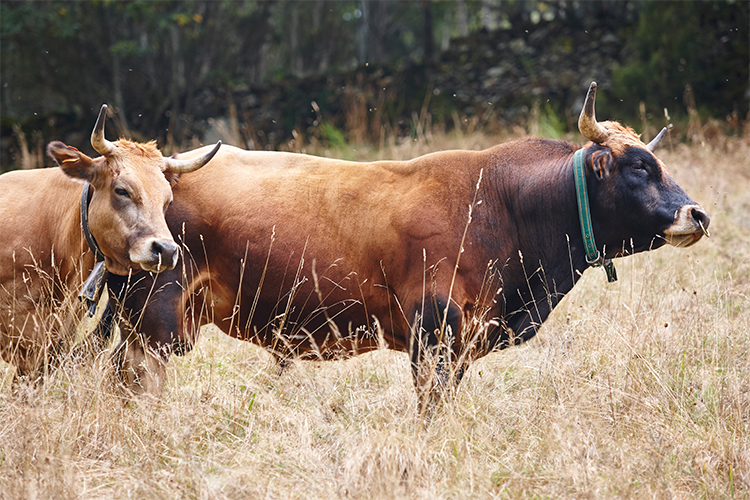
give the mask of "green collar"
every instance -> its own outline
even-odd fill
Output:
[[[594,238],[586,182],[583,164],[583,158],[584,148],[577,150],[574,156],[574,176],[579,217],[586,255],[586,261],[590,266],[595,267],[603,266],[607,275],[608,282],[613,282],[617,280],[616,271],[612,259],[605,259],[598,250]]]

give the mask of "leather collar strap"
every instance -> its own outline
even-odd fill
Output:
[[[106,283],[106,279],[108,274],[105,267],[104,257],[98,245],[89,228],[88,213],[90,198],[91,186],[89,182],[86,182],[82,193],[80,205],[81,219],[81,224],[83,232],[89,247],[95,256],[96,263],[91,273],[85,282],[81,291],[78,297],[88,306],[88,316],[90,317],[94,315],[101,294]]]
[[[612,259],[605,259],[598,249],[596,245],[593,233],[593,228],[591,220],[589,203],[583,161],[584,148],[577,150],[574,156],[574,176],[579,217],[586,255],[586,260],[589,265],[593,267],[598,267],[603,266],[607,276],[608,282],[612,282],[617,281],[617,277],[615,267]]]
[[[89,247],[94,254],[97,262],[104,261],[104,256],[90,230],[89,224],[88,211],[90,200],[91,184],[87,181],[84,186],[82,193],[80,204],[81,224],[84,235]]]

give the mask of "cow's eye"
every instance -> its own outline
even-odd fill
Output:
[[[115,188],[115,193],[119,196],[121,196],[125,198],[130,199],[130,195],[127,190],[126,190],[122,188]]]

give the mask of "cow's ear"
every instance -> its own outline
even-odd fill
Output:
[[[175,186],[179,179],[181,174],[177,172],[173,172],[165,165],[164,175],[166,179],[169,183],[171,188]],[[179,156],[178,153],[173,153],[170,158],[175,159]]]
[[[63,143],[58,141],[54,141],[49,144],[47,148],[48,155],[55,160],[58,165],[60,166],[64,173],[71,177],[84,180],[91,180],[94,175],[95,166],[93,160],[73,147],[68,146]]]
[[[179,179],[181,174],[180,173],[176,173],[166,170],[168,171],[164,171],[164,174],[166,179],[169,183],[171,187],[174,187]]]
[[[595,151],[591,156],[592,169],[599,178],[602,179],[608,176],[610,172],[613,160],[611,152],[609,150]]]

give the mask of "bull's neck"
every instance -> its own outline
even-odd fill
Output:
[[[500,194],[501,209],[510,219],[514,255],[507,252],[509,270],[523,273],[530,277],[526,285],[536,289],[534,300],[543,289],[558,297],[551,300],[553,306],[572,288],[587,267],[584,246],[579,223],[574,180],[572,147],[564,143],[531,142],[540,154],[527,153],[517,159],[505,160],[506,164],[495,166],[493,183]],[[498,249],[503,254],[501,247],[509,245],[507,241],[497,241]],[[551,154],[547,148],[556,149],[555,154]]]

